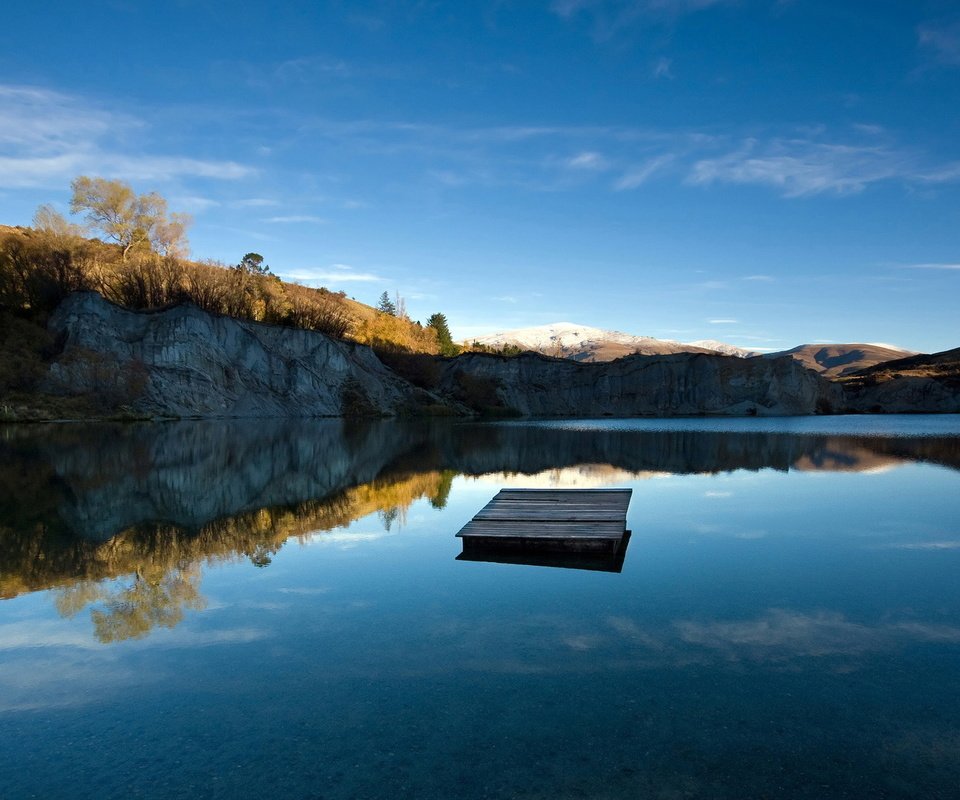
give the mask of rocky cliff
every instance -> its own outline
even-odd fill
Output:
[[[125,406],[144,414],[209,417],[296,417],[397,413],[415,401],[419,391],[385,367],[368,347],[333,339],[321,333],[272,326],[210,315],[189,304],[155,312],[130,312],[112,304],[92,292],[82,292],[68,297],[51,318],[50,330],[62,343],[63,350],[51,367],[44,388],[48,392],[71,395],[96,394],[109,406]]]
[[[469,403],[471,394],[495,396],[498,401],[490,404],[531,416],[659,416],[712,414],[746,416],[798,415],[833,412],[843,400],[838,388],[789,358],[770,360],[699,354],[677,354],[662,356],[630,356],[610,363],[585,364],[531,354],[508,358],[476,353],[464,355],[447,362],[440,384],[441,391]]]
[[[841,388],[790,358],[746,359],[707,354],[637,355],[606,363],[581,363],[529,353],[510,358],[472,352],[449,360],[423,355],[415,370],[389,369],[369,347],[333,339],[318,332],[278,327],[210,315],[189,304],[152,312],[130,312],[88,292],[69,296],[51,318],[50,329],[61,349],[48,370],[42,390],[51,394],[96,398],[101,408],[124,408],[149,416],[200,417],[290,417],[388,415],[440,410],[533,416],[651,416],[706,415],[766,416],[853,412],[960,411],[960,386],[954,378],[955,358],[918,371],[862,378]]]

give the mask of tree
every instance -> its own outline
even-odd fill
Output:
[[[396,316],[397,310],[396,306],[390,299],[388,292],[384,291],[378,300],[377,310],[392,316]]]
[[[399,295],[399,291],[395,292],[394,313],[395,316],[401,319],[408,320],[405,303],[405,299]]]
[[[80,226],[70,222],[50,204],[40,205],[34,215],[32,227],[37,231],[47,237],[49,241],[59,245],[67,244],[78,239],[82,233]]]
[[[438,312],[431,315],[427,321],[427,327],[435,329],[437,336],[441,354],[448,356],[455,355],[460,352],[460,348],[453,342],[446,318],[444,314]]]
[[[166,200],[157,193],[138,195],[124,182],[96,177],[80,176],[72,182],[71,213],[84,213],[90,225],[121,246],[124,262],[132,248],[140,246],[155,250],[162,255],[176,256],[185,255],[187,250],[186,229],[190,222],[189,216],[181,214],[168,214]]]
[[[251,252],[244,255],[237,267],[240,270],[251,274],[262,275],[267,275],[271,274],[268,266],[264,264],[264,257],[258,253]]]

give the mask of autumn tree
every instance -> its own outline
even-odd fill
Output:
[[[270,275],[270,269],[264,262],[264,257],[260,254],[255,252],[251,252],[244,255],[236,269],[252,274],[259,275]]]
[[[46,237],[50,241],[56,244],[71,244],[81,237],[82,233],[81,227],[69,221],[50,204],[42,204],[35,212],[32,225],[33,229]]]
[[[187,253],[186,229],[191,221],[188,215],[168,213],[166,200],[155,192],[137,195],[129,185],[121,181],[96,177],[80,176],[72,182],[71,213],[84,213],[90,226],[121,246],[124,262],[132,249],[139,247],[151,249],[164,256],[183,256]]]

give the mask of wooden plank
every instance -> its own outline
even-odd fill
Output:
[[[512,548],[523,548],[525,542],[533,546],[562,551],[608,549],[615,552],[625,534],[626,516],[632,493],[631,489],[613,489],[563,490],[510,488],[501,490],[456,535],[464,540],[464,547],[487,547],[499,543]]]
[[[583,496],[596,494],[613,495],[628,495],[632,493],[632,489],[614,488],[565,489],[548,489],[532,487],[507,487],[500,490],[501,494],[511,493],[528,495],[537,494],[548,494],[552,496],[573,495],[583,495]]]
[[[617,523],[582,524],[574,523],[556,523],[545,525],[539,523],[518,521],[492,524],[482,521],[471,521],[465,525],[457,535],[459,537],[468,537],[472,536],[493,537],[502,536],[507,537],[524,536],[540,538],[621,538],[625,528]]]

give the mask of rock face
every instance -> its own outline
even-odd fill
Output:
[[[840,407],[843,395],[839,388],[790,359],[743,359],[718,355],[680,354],[661,356],[632,356],[608,363],[584,364],[530,354],[509,358],[469,353],[447,362],[440,389],[470,404],[470,394],[496,396],[499,402],[489,404],[533,416],[660,416],[714,414],[745,416],[799,415],[830,412]]]
[[[85,292],[69,296],[51,318],[50,331],[63,342],[63,351],[51,367],[44,389],[52,393],[99,396],[107,405],[122,405],[145,414],[209,417],[292,417],[333,416],[370,413],[394,414],[413,401],[417,390],[384,366],[368,347],[335,340],[317,332],[277,327],[210,315],[193,306],[184,305],[157,312],[130,312],[110,303],[95,293]]]
[[[895,372],[864,371],[842,386],[828,381],[790,357],[747,359],[709,354],[636,355],[605,363],[581,363],[529,353],[510,358],[478,353],[430,361],[431,380],[414,385],[383,364],[369,347],[328,338],[325,334],[212,316],[189,304],[155,312],[130,312],[88,292],[69,296],[51,318],[50,329],[63,349],[51,365],[41,390],[54,394],[93,396],[103,408],[125,408],[150,416],[201,417],[290,417],[392,415],[430,406],[469,414],[477,411],[535,416],[662,416],[695,415],[770,416],[854,412],[960,412],[960,363],[955,352],[890,362]]]

